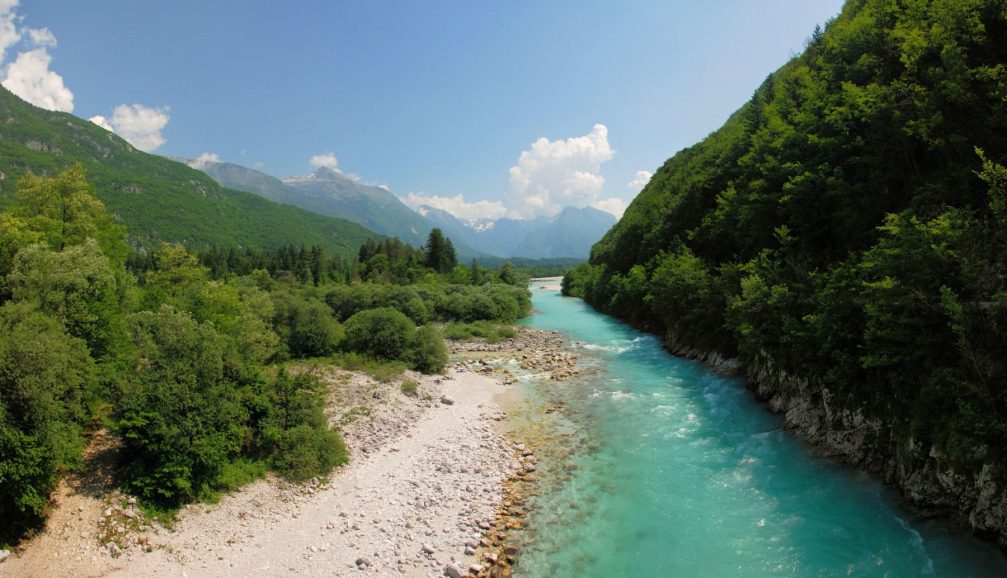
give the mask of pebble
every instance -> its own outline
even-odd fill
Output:
[[[449,578],[462,578],[464,575],[462,571],[458,567],[453,564],[447,564],[444,570],[444,574]]]

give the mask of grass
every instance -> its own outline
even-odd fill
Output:
[[[502,340],[515,337],[517,332],[512,326],[497,324],[487,321],[477,321],[470,323],[453,323],[448,325],[444,330],[444,338],[455,341],[459,341],[475,339],[479,338],[484,339],[489,343],[496,343]]]
[[[407,367],[406,363],[399,361],[390,361],[378,360],[355,353],[341,353],[333,355],[330,359],[332,363],[346,370],[363,372],[379,382],[389,383],[397,379],[403,374]]]
[[[406,396],[416,397],[418,392],[418,382],[412,379],[406,379],[400,384],[400,388],[403,394],[408,395]]]

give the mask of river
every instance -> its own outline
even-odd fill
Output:
[[[834,460],[818,456],[810,446],[781,429],[781,417],[768,411],[745,387],[743,380],[716,375],[700,364],[674,357],[662,349],[659,340],[594,311],[581,300],[561,297],[557,292],[532,285],[535,313],[524,322],[529,327],[562,331],[581,360],[582,375],[564,384],[524,379],[525,395],[541,405],[561,403],[564,410],[548,417],[553,429],[563,430],[574,451],[541,482],[541,494],[531,499],[526,529],[516,537],[522,551],[514,575],[524,577],[919,576],[1007,576],[1007,558],[994,546],[937,521],[919,519],[900,505],[893,491],[870,476]]]

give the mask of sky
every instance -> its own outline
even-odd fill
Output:
[[[90,2],[59,0],[0,0],[0,77],[4,86],[38,106],[72,113],[114,131],[140,149],[163,155],[241,164],[280,177],[306,173],[325,165],[367,184],[385,186],[411,206],[428,203],[467,219],[552,215],[565,206],[594,206],[618,215],[664,160],[715,130],[748,99],[765,77],[799,52],[812,30],[840,12],[842,0],[496,0],[207,1],[105,0]]]

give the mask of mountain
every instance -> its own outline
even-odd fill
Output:
[[[949,512],[1007,546],[1007,285],[1007,11],[1002,0],[960,2],[848,0],[838,18],[812,33],[803,52],[769,75],[749,101],[712,135],[668,159],[618,222],[592,249],[592,258],[563,280],[566,294],[582,296],[594,306],[662,336],[672,351],[716,361],[733,356],[747,373],[750,387],[784,417],[786,428],[802,432],[826,451],[882,475],[922,512]]]
[[[512,252],[510,256],[519,257],[550,258],[579,257],[586,259],[590,254],[591,246],[616,223],[615,217],[609,213],[591,207],[577,208],[568,206],[542,226],[530,230]]]
[[[396,237],[418,247],[426,241],[432,225],[406,206],[394,195],[384,188],[361,184],[332,169],[321,167],[310,175],[289,177],[281,181],[285,186],[300,193],[300,197],[287,200],[309,210],[354,221],[383,234]]]
[[[396,237],[416,247],[425,245],[429,232],[437,225],[410,209],[385,188],[362,184],[334,170],[323,167],[306,176],[294,176],[282,179],[237,164],[205,162],[195,165],[221,185],[255,194],[277,202],[292,205],[316,213],[348,220],[390,237]],[[464,239],[448,233],[459,255],[466,258],[482,256],[483,252],[466,243]]]
[[[420,206],[417,211],[438,226],[450,237],[463,239],[470,245],[490,255],[503,258],[520,257],[535,259],[564,258],[587,259],[591,246],[603,236],[617,220],[609,213],[589,207],[582,208],[568,207],[554,217],[540,217],[528,220],[504,219],[466,223],[445,211],[427,206]]]
[[[28,171],[53,175],[78,161],[86,168],[88,180],[94,184],[96,194],[127,229],[131,244],[137,247],[152,247],[163,241],[186,243],[190,248],[227,247],[271,248],[289,244],[318,244],[337,253],[350,255],[368,238],[377,237],[374,233],[356,224],[271,202],[255,195],[226,189],[202,173],[173,160],[139,151],[118,136],[90,122],[66,113],[43,110],[25,102],[0,86],[0,202],[0,207],[13,201],[17,179]]]

